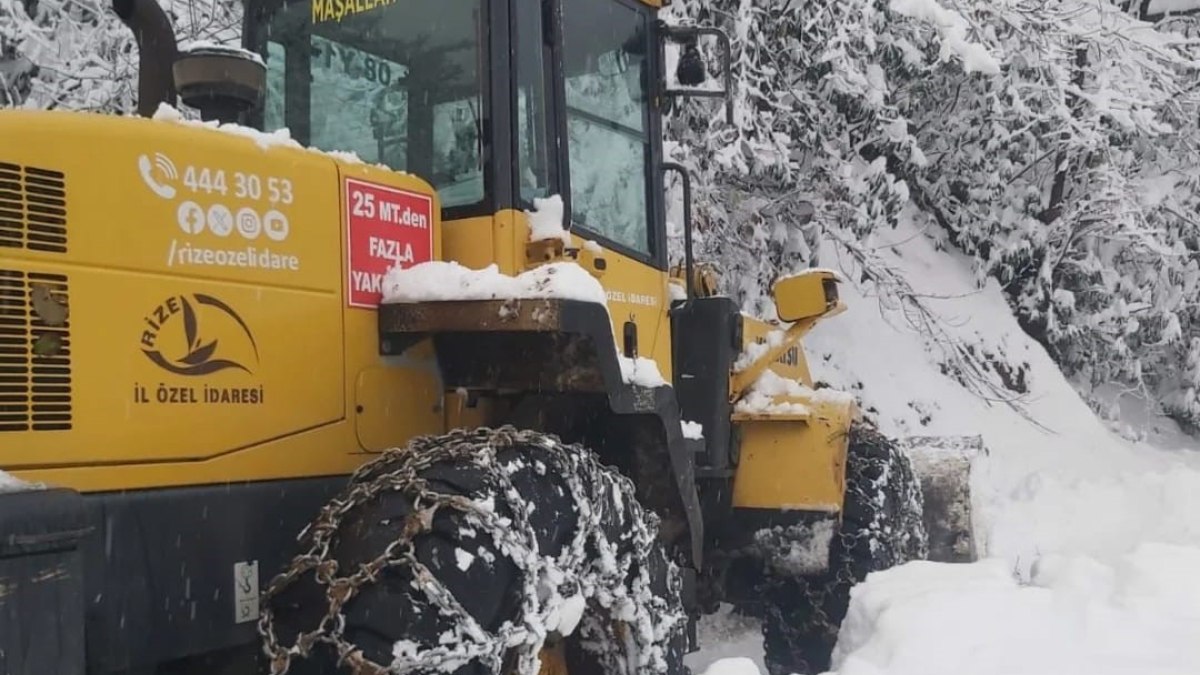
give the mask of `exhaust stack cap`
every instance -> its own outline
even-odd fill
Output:
[[[265,93],[266,83],[266,66],[259,56],[245,49],[209,43],[196,43],[181,49],[172,67],[175,86],[183,103],[198,110],[205,121],[215,120],[222,123],[236,122],[240,114],[259,105]]]

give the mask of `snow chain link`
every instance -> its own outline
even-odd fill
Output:
[[[639,506],[632,483],[626,477],[605,468],[583,446],[562,444],[556,437],[506,426],[498,429],[455,430],[445,435],[418,437],[404,447],[389,450],[358,469],[341,495],[330,501],[298,538],[309,545],[268,585],[258,626],[273,675],[286,673],[293,658],[307,655],[320,642],[334,647],[341,663],[357,675],[396,675],[415,672],[450,672],[476,658],[492,673],[502,672],[509,654],[516,652],[515,673],[534,675],[538,669],[538,653],[547,635],[545,620],[560,607],[553,601],[583,593],[588,602],[588,611],[576,631],[605,646],[598,655],[606,673],[664,673],[666,645],[684,620],[679,598],[679,576],[671,565],[667,598],[651,593],[649,554],[654,551],[658,517]],[[489,534],[501,555],[508,555],[522,573],[524,590],[518,615],[504,622],[496,634],[489,634],[463,607],[455,596],[415,555],[414,538],[431,530],[435,514],[444,508],[460,513],[466,525]],[[367,585],[377,582],[385,569],[410,567],[421,591],[443,616],[454,616],[454,640],[400,653],[390,665],[374,663],[344,637],[344,607]],[[496,456],[499,451],[524,445],[546,450],[524,459],[543,462],[568,485],[578,520],[574,537],[557,558],[541,554],[527,515],[531,512]],[[379,556],[353,570],[340,570],[330,546],[343,520],[353,510],[390,491],[404,492],[415,505],[400,534]],[[324,590],[328,608],[316,629],[299,633],[293,646],[281,645],[269,601],[311,570]],[[443,462],[461,463],[482,472],[486,492],[507,503],[512,516],[506,518],[467,497],[435,491],[419,474]],[[634,514],[633,522],[622,522],[622,545],[609,541],[601,528],[603,510],[623,507]],[[597,603],[613,614],[620,614],[624,627],[595,617]],[[630,646],[637,646],[634,664],[620,653]],[[589,544],[598,556],[589,555]]]

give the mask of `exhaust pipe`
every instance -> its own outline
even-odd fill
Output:
[[[113,0],[112,7],[119,19],[133,32],[139,48],[138,87],[137,113],[144,117],[152,117],[160,104],[164,102],[175,105],[176,93],[172,69],[178,54],[178,49],[175,34],[169,19],[156,0]]]

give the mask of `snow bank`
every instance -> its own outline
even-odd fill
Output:
[[[856,588],[834,660],[840,675],[996,675],[1070,673],[1097,675],[1136,673],[1167,675],[1200,673],[1200,548],[1144,543],[1110,564],[1085,556],[1049,556],[1039,561],[1030,577],[1022,579],[1002,560],[994,559],[971,565],[915,563],[883,572]]]
[[[845,277],[836,270],[828,268],[813,267],[815,268],[807,268],[795,273],[780,275],[775,282],[777,284],[788,279],[808,276],[821,275],[830,275],[838,282],[845,282]]]
[[[291,137],[290,130],[285,127],[272,132],[263,132],[253,128],[231,123],[221,123],[214,121],[191,120],[185,117],[182,112],[166,102],[160,103],[152,119],[160,121],[180,124],[217,131],[253,140],[261,148],[266,149],[274,147],[287,147],[297,149],[304,149],[302,145]]]
[[[522,273],[514,277],[501,273],[495,263],[481,270],[472,269],[453,261],[432,261],[405,268],[393,267],[384,275],[383,284],[383,303],[407,303],[427,301],[556,298],[597,303],[607,307],[607,296],[599,281],[575,262],[550,263]]]
[[[993,378],[1003,365],[1026,392],[1009,392],[1024,414],[1000,401],[987,401],[966,392],[954,375],[953,349],[918,333],[894,304],[881,302],[875,286],[842,285],[849,311],[817,328],[807,343],[815,377],[855,391],[888,433],[895,435],[981,434],[990,454],[980,461],[971,486],[985,560],[969,566],[916,563],[870,577],[855,593],[833,666],[840,675],[1036,674],[1047,673],[1200,673],[1200,577],[1190,579],[1180,571],[1200,569],[1200,460],[1195,451],[1171,452],[1121,438],[1096,416],[1039,345],[1022,333],[994,280],[979,289],[964,258],[935,250],[934,242],[909,223],[869,244],[881,261],[896,270],[946,323],[942,340],[956,340],[989,362]],[[838,256],[831,245],[823,255]]]
[[[1200,9],[1200,0],[1150,0],[1147,9],[1148,14],[1154,14],[1166,12],[1181,12],[1192,11]]]
[[[881,261],[899,274],[943,322],[945,333],[936,341],[920,334],[893,300],[873,286],[846,282],[841,289],[849,311],[818,326],[805,342],[814,378],[858,395],[865,410],[874,411],[883,431],[893,435],[981,435],[990,455],[979,463],[973,482],[974,505],[981,522],[980,541],[991,555],[1027,564],[1038,555],[1057,552],[1109,556],[1125,554],[1144,541],[1200,546],[1200,480],[1200,453],[1168,452],[1148,443],[1133,443],[1122,438],[1097,417],[1037,342],[1023,334],[994,280],[979,289],[965,258],[936,250],[935,243],[910,223],[906,223],[869,243]],[[1024,412],[968,393],[955,374],[957,349],[943,341],[953,340],[984,358],[997,385],[1000,366],[1012,368],[1008,379],[1019,381],[1026,392],[1005,391]],[[839,258],[837,248],[827,243],[822,259]],[[847,261],[844,278],[859,279]]]

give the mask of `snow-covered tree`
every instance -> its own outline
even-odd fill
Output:
[[[893,225],[903,207],[915,204],[922,218],[939,227],[949,242],[975,258],[980,276],[991,275],[1003,284],[1022,323],[1069,372],[1095,382],[1120,381],[1147,388],[1185,417],[1199,415],[1200,340],[1195,336],[1195,182],[1198,93],[1195,40],[1142,21],[1136,10],[1099,0],[883,0],[791,2],[784,0],[684,0],[673,6],[673,21],[718,24],[734,35],[735,121],[727,126],[719,109],[703,102],[682,103],[670,126],[676,157],[696,168],[705,254],[722,260],[732,291],[754,311],[767,312],[766,286],[776,275],[815,263],[810,246],[815,237],[860,238]],[[816,201],[820,216],[806,237],[787,221],[800,198]]]
[[[137,46],[130,30],[119,21],[112,9],[111,0],[0,0],[0,92],[9,91],[9,96],[0,93],[0,105],[44,109],[62,109],[117,113],[132,113],[136,96]],[[240,38],[242,4],[234,0],[159,0],[175,28],[178,39],[183,43],[198,40],[236,43]],[[9,70],[34,75],[26,78],[29,86],[17,87],[5,80],[5,63],[29,65]]]

